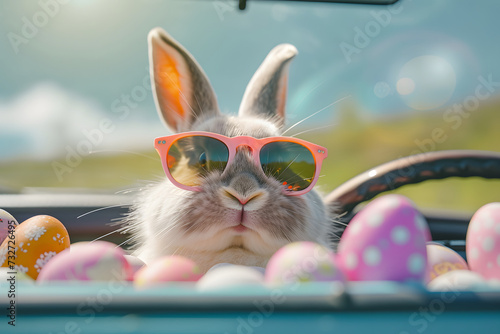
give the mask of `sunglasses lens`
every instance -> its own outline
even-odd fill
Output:
[[[167,155],[167,165],[170,173],[175,180],[180,183],[187,186],[199,186],[202,182],[205,176],[214,171],[223,171],[227,165],[229,154],[227,146],[222,142],[214,138],[203,136],[189,136],[178,139],[174,142],[169,149]]]
[[[310,150],[303,145],[291,142],[281,141],[272,142],[263,146],[260,152],[260,160],[264,171],[268,176],[273,177],[282,183],[286,190],[293,191],[298,191],[303,190],[309,187],[313,180],[315,175],[315,160]]]

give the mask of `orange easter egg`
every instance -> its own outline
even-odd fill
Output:
[[[15,228],[13,234],[4,240],[0,247],[0,259],[1,267],[7,267],[13,270],[24,273],[35,280],[43,267],[53,256],[69,247],[70,241],[68,233],[65,227],[60,221],[53,217],[45,215],[39,215],[26,220]]]

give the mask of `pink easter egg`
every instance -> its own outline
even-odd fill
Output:
[[[15,228],[15,227],[19,225],[17,221],[11,214],[6,211],[2,209],[0,209],[0,244],[2,244],[3,240],[6,239],[9,234],[9,232],[12,233],[12,232]],[[0,264],[4,262],[0,260]]]
[[[193,282],[198,280],[202,277],[202,273],[198,265],[190,259],[180,256],[165,256],[158,259],[137,271],[134,277],[134,285],[138,288],[146,288],[168,282]]]
[[[350,281],[382,280],[399,281],[415,280],[422,281],[425,274],[427,257],[426,244],[431,238],[429,229],[426,220],[409,199],[400,195],[393,194],[380,197],[372,201],[358,213],[353,218],[347,227],[339,243],[338,250],[338,259],[341,267]]]
[[[281,248],[272,256],[267,265],[265,272],[265,282],[273,285],[277,285],[298,282],[313,282],[336,281],[346,282],[345,275],[339,268],[333,252],[326,247],[312,242],[294,242]]]
[[[80,244],[76,247],[67,249],[53,257],[43,268],[38,276],[37,281],[53,281],[57,280],[70,281],[120,281],[125,280],[132,275],[130,265],[125,258],[125,251],[112,243],[104,241],[97,241],[84,244]]]
[[[480,207],[473,216],[469,224],[466,239],[466,254],[470,269],[480,274],[486,279],[500,279],[500,203],[491,203]]]
[[[427,267],[426,274],[425,283],[428,283],[437,277],[442,275],[448,272],[456,270],[468,270],[468,266],[466,262],[461,255],[456,252],[452,249],[442,245],[435,243],[427,243]]]

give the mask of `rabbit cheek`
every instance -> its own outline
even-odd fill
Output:
[[[191,210],[187,213],[183,219],[185,223],[183,226],[183,232],[187,235],[198,234],[202,233],[206,235],[208,234],[212,234],[211,230],[213,230],[215,226],[220,225],[220,221],[224,214],[221,210],[217,210],[216,208],[205,205],[192,206]]]
[[[216,224],[217,224],[223,214],[223,210],[214,197],[209,194],[205,191],[200,192],[190,192],[188,197],[183,200],[181,206],[182,206],[176,214],[177,227],[179,232],[186,236],[191,236],[202,233],[204,234],[211,233],[211,228]]]
[[[282,197],[274,201],[274,205],[266,208],[265,212],[261,212],[261,228],[266,231],[269,236],[269,239],[278,239],[284,241],[291,242],[304,239],[306,234],[307,209],[308,209],[302,198],[286,198]]]

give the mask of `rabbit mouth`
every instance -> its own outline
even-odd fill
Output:
[[[243,233],[248,232],[255,229],[254,222],[253,223],[255,212],[253,211],[246,211],[243,205],[240,210],[230,209],[230,213],[228,215],[228,221],[232,224],[228,228],[235,232],[240,234]]]
[[[244,234],[250,232],[254,230],[255,229],[248,225],[250,224],[245,223],[242,221],[237,222],[227,228],[231,230],[231,231],[239,235]]]
[[[243,224],[239,224],[239,225],[234,226],[233,225],[232,230],[238,233],[243,233],[249,230],[249,228]]]

